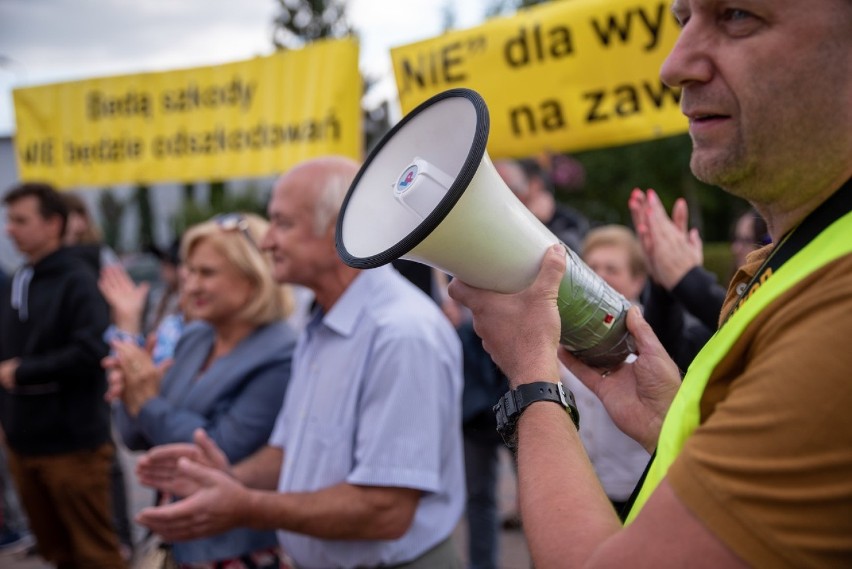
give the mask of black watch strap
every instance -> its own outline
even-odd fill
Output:
[[[493,408],[497,422],[497,430],[501,435],[505,443],[510,449],[514,450],[516,446],[516,434],[517,422],[522,412],[531,404],[538,401],[552,401],[565,408],[575,425],[579,430],[579,415],[572,391],[564,388],[561,382],[540,381],[522,385],[505,393]]]

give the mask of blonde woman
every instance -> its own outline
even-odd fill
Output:
[[[190,228],[183,237],[180,252],[185,264],[184,292],[187,309],[194,319],[185,329],[175,351],[173,363],[167,369],[155,366],[150,356],[133,341],[113,341],[114,356],[104,361],[111,372],[111,392],[118,401],[115,424],[128,448],[141,450],[168,443],[192,441],[193,431],[202,427],[234,464],[266,444],[289,382],[290,366],[296,334],[284,320],[293,308],[289,289],[273,281],[268,256],[256,246],[269,226],[261,217],[249,214],[226,214]],[[278,550],[275,533],[238,529],[211,538],[175,543],[172,549],[175,560],[181,567],[214,567],[226,561],[228,567],[286,568],[285,556]]]

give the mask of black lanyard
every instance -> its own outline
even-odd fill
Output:
[[[751,294],[753,290],[768,279],[775,271],[818,236],[821,232],[844,215],[852,210],[852,179],[850,179],[799,224],[783,237],[749,282],[725,317],[722,325],[733,315]]]

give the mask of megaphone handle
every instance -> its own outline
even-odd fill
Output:
[[[572,353],[589,365],[600,368],[611,369],[622,363],[629,354],[635,352],[634,342],[626,328],[626,314],[631,304],[585,264],[575,252],[563,244],[566,250],[567,262],[566,271],[559,288],[558,305],[562,327],[560,342]]]
[[[620,330],[611,336],[617,340],[613,345],[600,344],[586,350],[572,351],[572,353],[588,365],[605,370],[609,370],[613,369],[625,361],[630,354],[635,353],[635,343],[632,336],[627,331],[625,326],[622,334]]]

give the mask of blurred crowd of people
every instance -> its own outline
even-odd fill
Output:
[[[157,283],[135,282],[102,238],[82,199],[41,184],[22,184],[5,195],[9,234],[28,262],[5,280],[0,358],[3,371],[2,422],[10,465],[1,464],[4,496],[1,552],[30,548],[59,567],[124,567],[138,550],[128,518],[125,476],[115,445],[134,451],[157,450],[140,460],[140,480],[159,489],[156,506],[180,505],[186,490],[175,482],[177,458],[187,454],[210,472],[193,472],[194,485],[211,486],[205,508],[217,516],[216,531],[174,529],[174,520],[159,520],[160,508],[142,512],[146,524],[171,537],[169,555],[181,567],[245,566],[254,567],[340,566],[357,557],[363,566],[422,560],[448,567],[459,562],[449,539],[464,511],[468,529],[468,567],[497,568],[500,526],[516,530],[522,523],[515,513],[500,521],[497,489],[502,441],[494,428],[493,405],[507,389],[508,381],[484,349],[465,308],[446,296],[447,275],[416,263],[395,262],[396,269],[357,271],[340,262],[332,242],[338,207],[359,165],[335,158],[310,161],[283,176],[275,186],[267,220],[253,214],[227,213],[194,226],[165,248],[149,247],[161,264]],[[556,200],[548,169],[537,159],[495,161],[495,169],[522,204],[609,285],[642,310],[682,370],[714,331],[724,289],[702,265],[702,241],[687,225],[686,202],[677,200],[669,217],[655,193],[635,190],[628,205],[636,228],[599,224]],[[584,424],[582,442],[615,509],[623,507],[649,460],[647,451],[616,428],[594,394],[563,367],[561,380],[574,391]],[[234,495],[249,505],[251,488],[306,500],[270,507],[271,532],[244,518],[215,509]],[[765,224],[750,211],[734,227],[733,255],[745,253],[766,242]],[[216,471],[228,472],[242,484],[239,490],[217,487]],[[414,417],[403,401],[414,397],[419,411]]]
[[[493,404],[505,397],[514,402],[500,431],[515,453],[522,525],[536,566],[850,566],[849,350],[852,244],[850,3],[752,2],[745,8],[683,0],[672,5],[682,31],[660,74],[667,85],[680,88],[693,142],[692,172],[755,205],[732,228],[733,271],[727,290],[704,265],[702,238],[688,223],[688,203],[678,198],[669,212],[654,189],[634,189],[627,204],[633,227],[599,224],[555,199],[549,170],[536,159],[497,161],[494,168],[523,207],[562,242],[547,249],[533,283],[512,295],[477,288],[436,271],[401,264],[362,271],[343,262],[334,244],[338,215],[360,165],[342,156],[310,159],[283,173],[273,186],[266,217],[230,212],[193,226],[162,255],[164,283],[155,289],[131,279],[78,200],[44,183],[22,183],[3,196],[9,235],[26,262],[3,280],[0,297],[1,548],[29,547],[58,568],[125,568],[155,552],[158,566],[189,569],[452,568],[464,566],[452,534],[464,516],[468,530],[467,566],[490,569],[498,565],[497,463],[503,444],[495,434]],[[567,263],[565,245],[629,304],[625,320],[635,352],[610,370],[593,367],[560,344],[559,292]],[[141,453],[133,477],[157,491],[156,501],[134,518],[163,544],[140,553],[131,535],[117,444]]]

